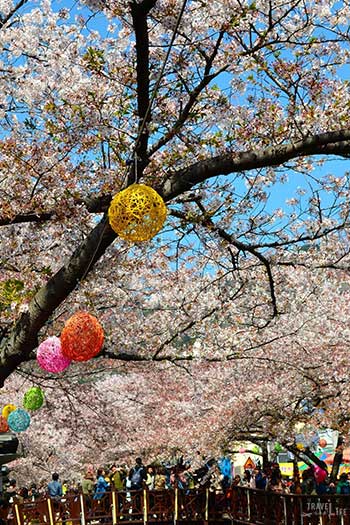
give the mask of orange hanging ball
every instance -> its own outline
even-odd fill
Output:
[[[95,317],[87,312],[77,312],[67,321],[63,329],[60,337],[61,341],[61,348],[62,352],[65,356],[73,361],[86,361],[96,356],[100,351],[102,347],[104,339],[104,334],[103,329],[96,317]]]
[[[327,445],[327,441],[323,438],[319,440],[319,445],[321,448],[325,448]]]
[[[4,416],[0,416],[0,433],[5,433],[9,431],[9,426],[7,420]]]

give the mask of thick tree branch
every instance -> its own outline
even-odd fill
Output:
[[[54,311],[69,295],[86,275],[116,237],[105,217],[91,232],[73,254],[67,264],[60,269],[38,292],[29,304],[29,310],[21,316],[8,336],[2,340],[0,347],[0,386],[22,361],[28,360],[31,352],[37,345],[38,333]],[[195,185],[211,177],[263,167],[280,165],[289,160],[304,156],[323,154],[328,155],[345,155],[350,154],[350,130],[341,130],[313,136],[293,143],[262,150],[243,152],[235,155],[231,153],[196,163],[185,170],[173,172],[158,190],[164,197],[165,201],[169,201]],[[104,201],[103,208],[107,205]]]
[[[56,216],[55,211],[48,211],[43,213],[31,213],[19,214],[12,218],[6,218],[0,216],[0,227],[10,225],[24,223],[42,223],[52,219]],[[91,213],[103,213],[107,210],[111,200],[111,194],[104,194],[97,197],[95,196],[88,198],[84,200],[80,199],[76,199],[76,205],[85,205],[87,210]]]
[[[323,470],[327,471],[327,465],[324,461],[319,459],[310,449],[311,448],[307,447],[301,451],[293,444],[288,445],[284,444],[285,448],[289,451],[301,461],[306,463],[311,466],[315,464]]]
[[[140,3],[135,1],[131,2],[130,6],[136,42],[136,63],[137,85],[137,103],[139,122],[139,134],[134,153],[138,161],[131,165],[128,178],[128,185],[139,179],[143,170],[148,162],[147,150],[149,134],[147,124],[151,119],[151,114],[149,108],[150,101],[149,94],[149,36],[147,18],[149,12],[155,4],[157,0],[145,0]]]
[[[289,143],[257,150],[250,150],[243,152],[234,152],[199,161],[185,169],[170,173],[162,188],[163,197],[169,200],[190,189],[195,185],[216,176],[242,172],[265,167],[282,165],[288,161],[304,157],[316,155],[331,155],[346,156],[350,155],[350,129],[344,129],[315,135]]]
[[[162,355],[153,356],[135,355],[134,353],[130,353],[122,352],[117,354],[104,351],[100,356],[106,357],[117,361],[132,362],[171,362],[173,363],[178,362],[187,362],[196,361],[197,359],[195,356],[191,355],[180,356]],[[203,360],[206,362],[221,362],[224,360],[216,357],[211,358],[207,357]]]
[[[233,153],[229,153],[200,161],[184,169],[169,174],[165,182],[161,182],[156,188],[166,202],[170,201],[196,185],[208,179],[221,175],[228,175],[266,167],[283,165],[285,162],[303,157],[318,155],[333,155],[347,157],[350,153],[350,130],[338,130],[331,132],[314,135],[298,141],[263,149]],[[84,203],[91,213],[104,213],[108,208],[111,199],[111,195],[102,195],[98,197],[92,197],[84,201],[78,199],[77,204]],[[20,222],[25,222],[45,220],[51,216],[51,211],[47,214],[28,214],[20,215],[12,219],[0,218],[0,226]],[[265,247],[274,247],[277,243],[264,243]],[[308,240],[307,235],[299,240]],[[289,244],[293,241],[287,240],[284,244]],[[284,243],[278,242],[279,247]]]
[[[100,258],[116,236],[110,227],[105,216],[73,254],[69,262],[60,269],[37,293],[29,304],[28,310],[19,319],[8,338],[4,339],[0,347],[0,386],[4,381],[16,368],[21,362],[30,359],[30,354],[38,343],[37,334],[55,310],[69,295],[86,276],[96,262]]]
[[[27,223],[41,223],[45,222],[49,220],[53,217],[54,213],[48,213],[43,213],[37,214],[33,213],[23,214],[19,214],[14,217],[10,219],[6,218],[0,218],[0,226],[4,226],[16,224]]]

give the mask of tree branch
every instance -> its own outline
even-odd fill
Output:
[[[0,29],[7,23],[20,8],[28,2],[28,0],[20,0],[6,16],[2,17],[0,17]]]
[[[256,150],[248,150],[243,152],[229,153],[199,161],[184,169],[169,174],[165,182],[161,182],[155,189],[161,194],[166,202],[171,200],[194,187],[195,185],[217,176],[243,172],[264,167],[282,165],[288,161],[304,157],[316,155],[327,155],[346,156],[350,155],[350,130],[339,130],[331,132],[313,135],[301,140],[277,146]],[[84,201],[78,199],[77,204],[84,203],[91,213],[102,213],[107,210],[111,199],[111,195],[103,195],[98,197],[92,197]],[[45,219],[47,215],[31,213],[18,216],[10,220],[0,217],[0,225],[13,224],[20,222],[27,222],[24,218],[35,221],[35,217]],[[267,244],[263,245],[274,247],[276,243]],[[307,235],[299,240],[308,240]],[[285,244],[289,244],[293,241],[286,241]],[[312,238],[317,238],[316,234]],[[280,241],[279,245],[284,244]]]
[[[136,42],[136,64],[137,86],[137,102],[139,122],[139,134],[135,150],[135,154],[138,162],[131,164],[128,177],[128,185],[139,179],[143,170],[148,162],[147,148],[149,135],[147,127],[147,122],[151,121],[151,114],[149,110],[150,99],[149,98],[149,36],[147,18],[149,12],[155,4],[157,0],[145,0],[140,3],[133,1],[130,5]]]
[[[1,341],[0,348],[0,386],[21,362],[28,360],[31,352],[37,345],[38,333],[54,311],[69,295],[75,288],[81,279],[85,278],[96,262],[102,255],[115,238],[115,234],[104,217],[72,255],[70,259],[37,293],[29,304],[29,310],[23,313],[8,336]],[[195,185],[217,175],[282,164],[288,160],[295,159],[302,156],[323,154],[328,155],[334,154],[345,155],[350,153],[350,130],[340,130],[314,136],[292,143],[256,151],[249,151],[236,154],[231,153],[198,162],[184,170],[172,173],[161,187],[156,189],[164,196],[165,201],[169,201]]]
[[[276,298],[274,281],[270,261],[259,251],[250,245],[237,240],[232,234],[230,234],[221,228],[217,227],[208,214],[199,200],[195,200],[204,215],[195,218],[204,226],[215,232],[223,239],[237,248],[237,250],[250,253],[255,257],[261,261],[265,268],[267,274],[270,291],[272,310],[272,318],[278,315],[277,300]],[[186,220],[186,216],[175,210],[172,213],[176,216]]]
[[[189,93],[189,97],[187,102],[173,126],[152,148],[149,153],[150,157],[153,154],[170,141],[182,127],[187,120],[193,107],[197,101],[198,98],[201,93],[210,82],[222,72],[226,70],[228,66],[223,67],[215,73],[210,74],[211,68],[218,51],[224,35],[224,31],[221,31],[218,38],[212,54],[206,60],[206,65],[203,78],[193,90]]]
[[[0,217],[0,227],[9,225],[25,223],[40,223],[45,222],[54,218],[56,214],[55,211],[46,211],[48,212],[38,213],[33,212],[31,213],[19,214],[12,218]],[[110,194],[102,194],[104,195],[90,197],[84,200],[80,199],[76,199],[76,205],[85,205],[87,209],[90,213],[104,213],[108,209],[111,199],[112,198]]]
[[[302,157],[317,155],[329,155],[348,156],[350,152],[350,129],[344,129],[310,136],[306,138],[285,144],[270,147],[263,149],[240,152],[230,152],[222,155],[199,161],[185,169],[170,173],[163,185],[162,193],[167,201],[190,189],[195,185],[216,176],[242,172],[260,168],[283,165],[285,162]]]
[[[109,225],[105,216],[72,255],[68,263],[61,268],[36,294],[29,304],[28,311],[22,314],[13,329],[8,338],[4,339],[0,346],[0,386],[3,385],[4,380],[12,373],[21,362],[30,359],[31,352],[38,344],[37,334],[55,310],[69,295],[85,277],[115,238],[115,234]]]

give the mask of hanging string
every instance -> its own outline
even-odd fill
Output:
[[[135,182],[137,185],[138,179],[138,171],[137,167],[138,168],[137,164],[138,160],[137,154],[134,154],[134,161],[135,177]]]
[[[125,175],[121,187],[123,187],[130,172],[130,168],[134,161],[135,177],[135,182],[138,183],[138,166],[137,150],[142,134],[144,130],[154,101],[164,74],[165,68],[179,28],[186,6],[188,0],[183,0],[179,14],[178,14],[172,36],[158,76],[143,119],[140,126],[129,164],[129,170]],[[104,218],[104,225],[94,252],[81,278],[77,284],[77,288],[79,288],[80,284],[86,277],[90,269],[94,259],[102,241],[102,238],[107,226],[108,220],[106,215]]]

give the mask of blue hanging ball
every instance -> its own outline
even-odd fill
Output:
[[[30,415],[24,410],[19,408],[10,413],[10,414],[8,418],[8,424],[10,429],[14,432],[22,432],[28,429],[28,428],[30,424]]]

